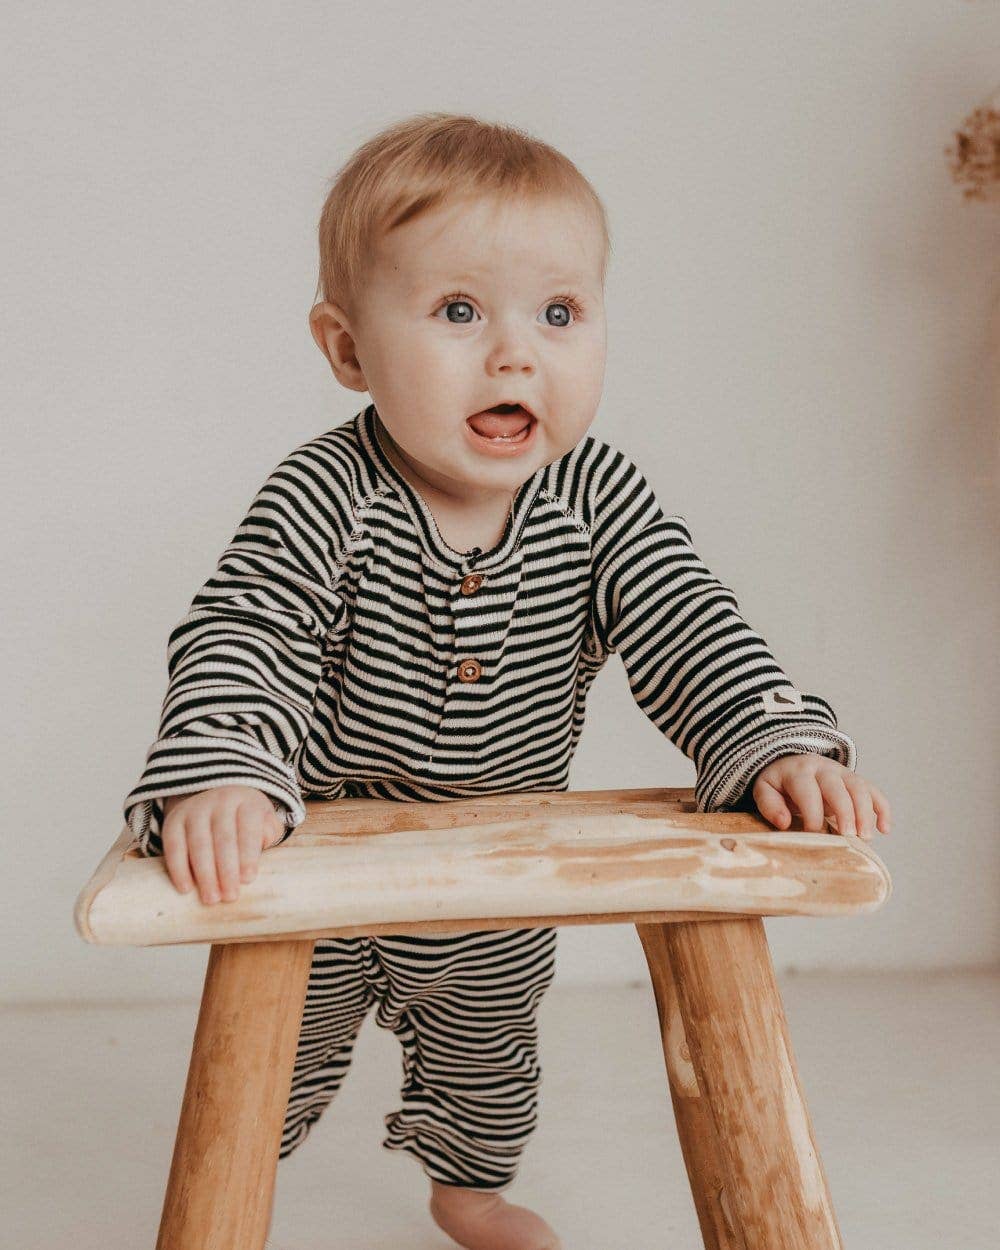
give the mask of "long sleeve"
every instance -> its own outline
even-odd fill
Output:
[[[168,684],[162,707],[157,738],[149,748],[143,773],[123,803],[125,818],[143,855],[162,855],[163,798],[233,784],[253,786],[268,794],[287,825],[284,838],[306,818],[293,760],[308,731],[320,672],[323,638],[345,608],[336,586],[341,574],[332,515],[325,507],[309,457],[297,448],[271,473],[217,564],[215,573],[196,594],[188,612],[172,629],[167,646]]]
[[[684,517],[664,515],[643,473],[618,451],[595,488],[592,542],[594,565],[593,621],[598,637],[608,652],[621,654],[634,700],[654,725],[696,764],[695,798],[699,812],[729,809],[746,802],[747,788],[761,768],[784,754],[820,753],[854,770],[858,754],[853,740],[838,729],[834,709],[822,697],[797,690],[760,635],[743,620],[734,593],[715,578],[696,552]]]

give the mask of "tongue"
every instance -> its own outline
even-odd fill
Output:
[[[524,429],[529,420],[526,413],[522,410],[514,412],[498,413],[491,410],[487,410],[468,418],[468,424],[479,434],[486,437],[516,435]]]

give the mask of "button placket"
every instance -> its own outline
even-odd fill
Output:
[[[467,656],[458,660],[457,673],[460,682],[470,684],[479,680],[482,674],[482,665],[478,659],[472,656]],[[485,575],[475,572],[470,572],[462,579],[459,589],[461,595],[467,597],[471,596],[478,592],[485,580]],[[475,549],[473,554],[479,554],[479,549]]]
[[[456,667],[454,671],[460,686],[455,686],[455,698],[466,703],[469,697],[488,699],[502,662],[502,656],[521,577],[522,556],[519,550],[501,567],[491,567],[486,573],[467,566],[464,575],[455,585],[453,604],[455,627]],[[458,690],[466,692],[464,701]]]

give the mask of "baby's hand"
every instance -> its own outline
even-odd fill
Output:
[[[824,816],[830,814],[835,820],[838,833],[856,835],[870,841],[875,828],[885,835],[891,831],[891,814],[888,801],[879,789],[836,761],[817,754],[801,754],[781,757],[764,768],[757,776],[751,793],[761,815],[778,828],[785,828],[791,821],[789,800],[801,816],[805,831],[824,832]]]
[[[285,826],[267,795],[253,786],[229,785],[181,796],[170,796],[165,800],[162,839],[167,872],[178,892],[189,892],[196,879],[203,904],[225,901],[234,901],[238,896],[240,882],[249,883],[257,874],[257,866],[262,850],[275,844],[285,831]]]

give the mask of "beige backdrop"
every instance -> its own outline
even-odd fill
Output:
[[[81,9],[56,3],[6,12],[5,246],[3,507],[5,511],[3,946],[8,1000],[157,998],[197,993],[205,950],[98,950],[82,944],[71,927],[73,897],[121,826],[120,807],[157,729],[168,633],[208,574],[262,480],[293,446],[351,416],[366,399],[338,388],[307,332],[316,273],[315,224],[329,177],[351,149],[380,125],[420,109],[464,111],[521,124],[567,150],[603,193],[613,225],[607,389],[594,433],[618,444],[644,466],[666,510],[687,516],[697,547],[800,687],[825,695],[860,746],[860,770],[891,796],[896,830],[877,844],[896,879],[891,905],[868,919],[767,923],[780,969],[985,966],[1000,954],[997,771],[997,267],[1000,208],[965,204],[942,155],[951,131],[1000,78],[1000,6],[954,2],[686,4],[383,4],[138,5],[119,1]],[[634,706],[618,659],[596,685],[571,784],[580,788],[693,784],[693,767]],[[563,930],[561,979],[644,979],[645,967],[632,929]]]

